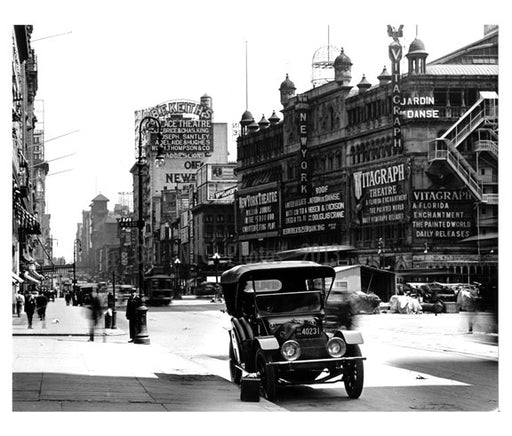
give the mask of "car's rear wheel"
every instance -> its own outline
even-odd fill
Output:
[[[349,397],[355,399],[359,398],[363,390],[364,378],[364,369],[363,360],[355,360],[345,363],[344,368],[343,379],[346,391]],[[362,356],[360,348],[358,345],[349,345],[347,348],[347,352],[344,356],[351,357],[358,357]]]
[[[231,381],[236,384],[240,384],[242,375],[242,370],[236,366],[237,362],[235,356],[232,340],[230,338],[229,355],[229,365],[230,371]]]
[[[262,350],[258,350],[256,356],[256,368],[259,374],[261,382],[261,386],[262,392],[265,398],[270,401],[274,401],[276,397],[276,382],[275,371],[272,365],[267,364],[272,360],[266,357]]]

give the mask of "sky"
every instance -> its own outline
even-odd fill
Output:
[[[460,3],[468,10],[482,2],[452,2],[430,1],[428,9],[425,2],[361,2],[348,6],[343,1],[270,1],[246,2],[197,0],[193,2],[147,0],[143,2],[93,1],[86,2],[56,1],[34,2],[17,2],[8,24],[34,24],[33,44],[38,60],[38,90],[36,99],[44,101],[45,158],[50,164],[50,171],[46,181],[47,213],[51,214],[51,233],[54,240],[54,256],[72,260],[74,239],[82,211],[89,209],[92,199],[100,193],[109,198],[109,210],[113,209],[119,198],[118,192],[132,191],[132,179],[129,171],[135,160],[134,111],[174,99],[189,99],[198,101],[205,92],[213,98],[214,121],[228,123],[228,133],[232,124],[239,121],[247,106],[257,121],[264,115],[268,118],[274,109],[282,118],[279,88],[287,73],[300,94],[311,88],[312,58],[315,51],[328,43],[343,49],[352,61],[352,85],[356,86],[364,75],[374,85],[384,66],[391,70],[388,52],[387,24],[404,25],[402,43],[406,50],[416,36],[424,42],[430,61],[483,37],[483,24],[500,24],[499,8],[479,13],[470,13],[462,20]],[[230,160],[236,160],[236,142],[229,141]],[[246,52],[248,99],[246,103]],[[406,70],[406,61],[402,62],[402,71]],[[2,32],[10,42],[9,32]]]

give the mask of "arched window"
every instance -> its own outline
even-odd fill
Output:
[[[368,142],[364,144],[363,160],[364,162],[368,162],[370,159],[370,147]]]
[[[334,157],[332,153],[329,153],[327,160],[327,170],[333,170],[334,162]]]
[[[331,130],[335,128],[335,116],[334,109],[331,105],[329,108],[329,129],[331,129]]]
[[[335,158],[336,160],[336,168],[339,169],[342,167],[342,153],[339,151],[338,151]]]

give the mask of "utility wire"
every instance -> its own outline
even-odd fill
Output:
[[[63,33],[47,36],[45,37],[32,40],[31,41],[31,42],[35,42],[51,38],[60,36],[65,35],[72,33],[72,31],[70,31],[68,32]]]

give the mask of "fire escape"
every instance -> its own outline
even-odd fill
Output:
[[[498,204],[498,193],[484,193],[483,185],[485,181],[478,173],[478,160],[480,153],[485,152],[495,159],[498,160],[498,95],[494,92],[480,92],[480,98],[443,136],[434,140],[429,146],[428,160],[430,167],[444,165],[448,167],[469,189],[479,202],[494,205]],[[458,148],[468,138],[473,139],[472,151],[476,153],[476,169],[463,155]]]

